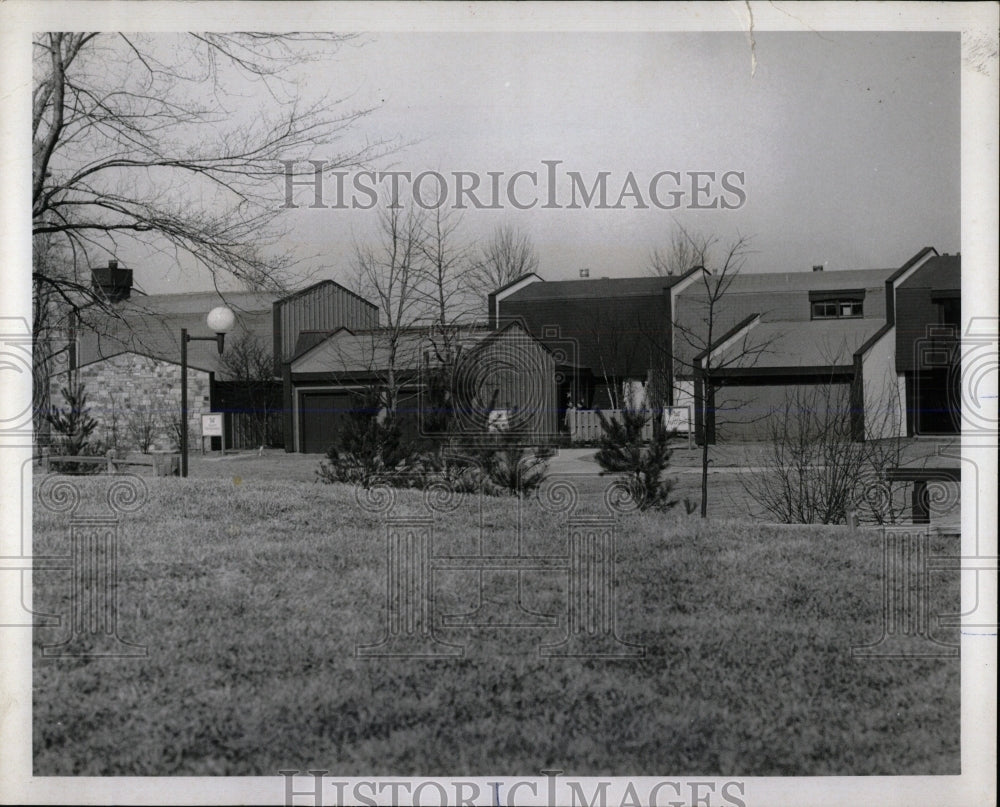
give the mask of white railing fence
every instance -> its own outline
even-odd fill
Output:
[[[603,432],[597,410],[569,409],[567,413],[567,420],[572,442],[595,442],[601,438]],[[601,410],[605,418],[621,420],[621,410],[613,409]],[[642,435],[643,439],[651,439],[653,432],[652,418],[643,426]]]
[[[602,435],[602,429],[597,410],[567,409],[567,420],[571,442],[596,442]],[[690,409],[686,407],[667,407],[664,411],[664,426],[680,434],[690,434]],[[653,437],[653,421],[651,417],[643,427],[642,438],[647,441]],[[621,410],[615,409],[601,410],[605,418],[614,418],[621,421]]]

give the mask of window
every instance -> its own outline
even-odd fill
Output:
[[[938,310],[938,324],[959,327],[961,323],[961,300],[959,294],[953,295],[942,295],[931,298]]]
[[[846,300],[815,302],[812,305],[812,319],[857,318],[863,316],[863,305],[862,301]]]
[[[810,292],[811,312],[812,319],[856,318],[863,317],[863,311],[864,289],[860,290],[848,290],[828,292]]]

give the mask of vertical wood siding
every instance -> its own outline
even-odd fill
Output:
[[[333,283],[324,283],[309,289],[297,295],[275,303],[276,357],[282,362],[290,361],[299,335],[305,331],[331,331],[341,327],[356,329],[376,327],[378,323],[377,309],[356,295]]]

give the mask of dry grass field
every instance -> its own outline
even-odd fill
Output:
[[[553,766],[573,775],[689,775],[958,774],[960,665],[956,659],[858,659],[849,649],[877,640],[882,630],[881,544],[877,533],[830,527],[779,527],[722,515],[738,497],[712,477],[717,516],[704,522],[678,508],[669,513],[620,515],[616,530],[618,635],[646,649],[641,659],[540,658],[537,645],[557,640],[565,628],[566,574],[525,572],[523,597],[533,610],[564,615],[556,628],[435,628],[440,638],[466,647],[462,659],[357,658],[355,647],[378,641],[386,626],[386,532],[379,515],[360,508],[352,488],[311,482],[318,458],[276,454],[195,460],[190,480],[148,477],[149,502],[122,522],[119,567],[119,629],[123,638],[148,645],[145,659],[46,658],[40,648],[65,638],[67,628],[37,628],[34,668],[34,770],[37,775],[273,775],[280,769],[323,768],[345,775],[536,774]],[[481,538],[500,546],[520,535],[526,553],[565,553],[565,516],[497,497],[438,517],[434,546],[467,551]],[[441,612],[466,612],[476,605],[476,574],[449,571],[434,578]],[[67,517],[35,505],[35,554],[69,552]],[[67,573],[35,574],[35,608],[67,614],[71,593]],[[958,611],[958,575],[932,574],[930,613]],[[604,478],[579,476],[577,512],[601,513]],[[398,491],[393,515],[426,513],[420,491]],[[101,502],[106,477],[75,478],[85,501]],[[958,538],[932,535],[932,553],[956,555]],[[957,641],[955,634],[935,628],[941,640]]]

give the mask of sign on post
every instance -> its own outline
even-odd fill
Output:
[[[664,407],[663,415],[664,419],[664,425],[667,431],[675,431],[679,434],[686,434],[688,438],[688,447],[691,448],[692,429],[691,428],[691,408],[686,406],[676,406],[672,407]]]
[[[204,441],[206,437],[210,438],[216,436],[222,438],[222,453],[225,453],[223,413],[207,413],[201,415],[201,426],[202,452],[204,455],[205,447]]]

